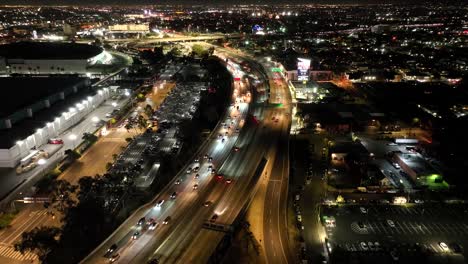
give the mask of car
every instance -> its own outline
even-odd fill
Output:
[[[380,243],[378,242],[374,242],[374,245],[376,250],[380,250],[381,248]]]
[[[162,223],[162,224],[166,225],[170,222],[171,218],[169,215],[168,217],[166,217]]]
[[[193,161],[196,163],[200,162],[199,161],[199,158],[197,158]]]
[[[109,259],[109,262],[112,263],[114,263],[116,261],[120,258],[120,255],[118,254],[114,254],[116,255],[112,255]]]
[[[364,207],[360,207],[361,214],[362,213],[364,214],[367,213],[367,211]]]
[[[374,251],[375,250],[375,246],[372,242],[368,242],[368,246],[371,251]]]
[[[390,254],[392,258],[394,261],[398,261],[399,259],[398,255],[396,251],[391,251]]]
[[[229,178],[227,180],[226,178],[226,183],[229,184],[233,181]]]
[[[48,144],[64,144],[63,140],[60,138],[52,138],[48,140]]]
[[[225,138],[222,138],[221,142],[224,143],[225,142]]]
[[[365,251],[369,250],[369,248],[367,244],[365,243],[367,242],[360,242],[360,244],[361,248]]]
[[[387,220],[387,224],[391,227],[396,227],[394,222],[391,220]]]
[[[110,118],[113,114],[113,112],[109,112],[105,114],[105,117]]]
[[[359,228],[363,229],[366,228],[365,224],[361,222],[356,223],[358,224]]]
[[[211,156],[209,157],[208,158],[208,162],[212,162],[213,158]]]
[[[140,233],[141,232],[137,231],[132,235],[132,239],[135,240],[139,238],[140,234]]]
[[[147,225],[151,225],[155,220],[153,218],[149,218],[147,222],[146,223]]]
[[[225,136],[228,136],[229,134],[229,132],[227,130],[225,133]]]
[[[171,199],[175,199],[177,197],[177,193],[175,192],[173,192],[170,197]]]
[[[449,244],[449,245],[453,252],[458,253],[462,253],[463,251],[463,250],[462,246],[457,243],[453,242]]]
[[[241,149],[238,147],[234,147],[234,151],[237,152]]]
[[[178,185],[182,182],[181,181],[179,178],[178,180],[176,180],[175,184]]]
[[[149,226],[149,230],[153,230],[156,229],[159,224],[157,221],[153,221]]]
[[[217,174],[216,178],[219,180],[223,179],[224,175],[220,173],[221,174]]]
[[[197,173],[194,177],[194,179],[199,179],[200,175]]]
[[[143,218],[140,218],[137,224],[138,226],[142,226],[146,221],[145,222],[145,217],[141,217]]]
[[[217,220],[218,216],[219,215],[215,214],[211,217],[210,222],[215,222]]]
[[[216,174],[216,170],[214,169],[212,169],[211,172],[212,175]]]
[[[413,201],[417,204],[423,204],[424,202],[424,200],[416,199]]]
[[[192,168],[190,167],[189,167],[186,172],[188,174],[190,174],[192,172]]]
[[[207,201],[202,205],[205,207],[207,207],[211,205],[213,203],[211,201]]]
[[[240,129],[239,131],[239,128],[236,128],[235,132],[238,133],[239,133]]]
[[[449,251],[449,248],[445,242],[439,242],[439,244],[440,248],[444,251]]]
[[[197,190],[198,188],[198,184],[194,184],[193,186],[193,190]]]
[[[114,252],[117,248],[117,245],[116,244],[112,244],[109,248],[107,252],[110,253]]]
[[[156,203],[156,207],[160,208],[164,202],[164,200],[160,200]]]
[[[203,158],[206,159],[208,159],[208,155],[206,153]]]
[[[194,167],[192,171],[194,172],[198,172],[199,170],[199,166],[195,166],[197,167]]]
[[[393,163],[393,165],[396,169],[400,169],[401,168],[399,164],[397,163]]]

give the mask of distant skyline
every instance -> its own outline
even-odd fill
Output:
[[[443,4],[441,3],[457,5],[465,2],[462,0],[428,0],[424,1],[416,0],[289,0],[226,0],[133,0],[129,1],[115,0],[2,0],[0,5],[180,5],[223,5],[246,4],[256,4],[260,5],[265,4],[332,4],[421,4],[421,5],[434,3],[435,4]]]

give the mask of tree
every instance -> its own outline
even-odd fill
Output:
[[[99,138],[95,135],[91,133],[84,133],[82,137],[82,140],[89,142],[89,143],[93,143],[97,141],[98,139]]]
[[[138,127],[143,130],[146,128],[147,124],[147,120],[141,115],[139,115],[138,118]]]
[[[148,104],[146,105],[144,110],[147,116],[150,117],[153,115],[154,111],[155,110],[151,107],[152,106]]]
[[[72,197],[77,189],[77,185],[73,185],[69,182],[65,180],[55,180],[52,184],[52,189],[50,195],[52,203],[57,210],[63,213],[69,208],[76,205],[76,201]]]
[[[46,260],[48,254],[58,246],[58,240],[61,233],[60,228],[53,227],[41,226],[27,232],[23,232],[21,240],[14,245],[15,250],[19,251],[23,254],[29,251],[34,252],[42,263]]]
[[[205,57],[203,56],[208,55],[208,51],[201,45],[199,44],[195,44],[192,46],[192,50],[193,54],[199,57]]]
[[[163,47],[161,46],[157,47],[155,47],[153,51],[155,59],[158,60],[160,60],[164,58]]]
[[[68,159],[73,160],[75,160],[82,156],[77,152],[70,149],[66,149],[68,150],[65,150],[64,154],[66,155]]]

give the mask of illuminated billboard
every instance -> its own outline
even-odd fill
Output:
[[[311,61],[310,59],[298,58],[297,68],[298,72],[298,80],[301,81],[308,81],[309,79],[308,72],[310,68]]]

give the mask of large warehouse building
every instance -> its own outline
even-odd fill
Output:
[[[109,60],[112,56],[101,48],[96,46],[83,44],[67,43],[33,42],[18,42],[0,46],[0,73],[21,74],[86,74],[88,67],[98,62],[103,62]],[[39,49],[41,52],[37,52]]]
[[[61,133],[79,122],[89,113],[110,96],[108,88],[97,90],[91,87],[88,78],[72,77],[33,77],[27,78],[9,77],[0,79],[0,85],[3,89],[4,96],[11,100],[5,100],[0,106],[0,167],[16,167],[23,158],[28,156],[34,150],[47,143],[50,138],[56,137]]]

